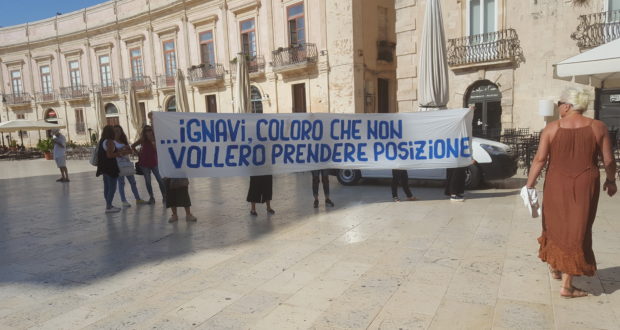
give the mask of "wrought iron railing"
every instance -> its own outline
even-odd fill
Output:
[[[67,100],[76,99],[80,99],[89,97],[89,92],[90,92],[87,86],[81,85],[76,85],[78,86],[65,87],[61,87],[60,89],[60,93],[62,98]]]
[[[571,39],[576,40],[579,48],[583,49],[592,48],[607,43],[616,39],[620,38],[620,10],[614,10],[616,11],[611,11],[582,15],[579,18],[579,24],[576,31],[571,34]]]
[[[246,56],[248,72],[249,74],[264,73],[265,69],[265,61],[264,56],[260,55],[248,55]],[[236,74],[237,69],[236,68],[236,59],[231,62],[231,70],[233,74]]]
[[[377,60],[380,60],[388,62],[393,62],[395,47],[396,47],[396,43],[384,40],[379,40],[381,41],[377,41]]]
[[[151,78],[147,76],[143,76],[139,77],[126,78],[121,80],[121,88],[123,93],[129,92],[131,86],[138,92],[150,92],[152,83]]]
[[[160,88],[174,88],[175,84],[175,75],[167,74],[163,75],[161,75],[157,76],[157,87]]]
[[[502,61],[511,61],[517,63],[521,61],[522,57],[522,50],[519,43],[518,35],[514,29],[505,29],[500,31],[457,38],[448,40],[448,64],[451,66],[456,66],[472,64]]]
[[[114,84],[104,86],[100,84],[94,85],[93,88],[95,92],[99,92],[103,96],[114,96],[119,94],[119,89],[118,85],[114,83]]]
[[[318,53],[316,45],[312,43],[304,43],[292,46],[285,48],[279,48],[272,52],[273,60],[272,64],[274,68],[279,68],[291,65],[306,63],[316,63],[318,57]]]
[[[211,80],[218,80],[223,79],[225,71],[223,65],[219,64],[202,64],[197,66],[193,66],[188,69],[188,78],[190,82],[199,82]]]
[[[20,92],[16,93],[4,94],[4,99],[9,106],[14,105],[19,105],[28,104],[31,102],[32,98],[30,94],[26,92]]]
[[[59,97],[57,92],[53,91],[49,91],[51,92],[36,92],[36,94],[35,94],[37,102],[42,103],[50,103],[57,102]]]

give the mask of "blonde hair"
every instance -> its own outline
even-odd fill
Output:
[[[560,99],[561,102],[567,103],[572,105],[572,109],[576,111],[582,112],[582,113],[586,111],[589,103],[590,96],[588,92],[584,90],[575,88],[566,88],[562,93]]]

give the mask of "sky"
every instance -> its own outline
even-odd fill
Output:
[[[107,1],[103,0],[0,0],[0,26],[5,27],[31,22],[55,16],[57,12],[66,13],[92,6]]]

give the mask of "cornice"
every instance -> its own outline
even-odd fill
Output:
[[[230,8],[230,11],[236,15],[234,16],[236,16],[242,13],[254,10],[258,10],[259,9],[261,5],[261,1],[259,0],[252,0]]]
[[[54,56],[51,54],[47,54],[49,55],[42,55],[33,57],[33,59],[37,62],[49,61],[53,60]]]
[[[82,55],[83,51],[82,49],[72,49],[67,51],[61,52],[65,57],[72,56],[78,56]]]
[[[160,36],[168,34],[172,34],[172,33],[176,34],[179,30],[179,29],[178,25],[172,25],[174,26],[163,27],[165,28],[156,29],[154,32],[158,35]]]
[[[13,60],[7,61],[2,62],[8,67],[21,65],[25,64],[25,61],[22,59],[17,59]]]
[[[199,18],[191,20],[189,22],[195,26],[205,25],[211,23],[217,22],[218,18],[218,15],[213,14],[206,17]]]
[[[145,38],[144,34],[139,34],[135,35],[122,39],[126,44],[128,44],[136,42],[140,42],[145,40]]]
[[[101,50],[112,49],[114,45],[112,42],[106,42],[101,44],[95,45],[94,45],[91,47],[95,50]]]

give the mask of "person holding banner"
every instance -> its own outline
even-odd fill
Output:
[[[164,184],[158,169],[158,164],[155,138],[152,126],[145,125],[142,131],[140,139],[130,146],[137,154],[137,146],[141,146],[140,152],[138,153],[139,157],[138,164],[142,170],[145,181],[146,187],[150,197],[148,203],[150,204],[154,204],[155,200],[151,182],[151,173],[154,175],[157,182],[165,204],[166,195],[165,193]]]
[[[408,181],[408,175],[407,170],[403,170],[393,169],[392,172],[392,179],[391,188],[393,200],[396,202],[400,202],[401,201],[398,196],[398,185],[400,184],[407,197],[407,201],[414,201],[418,199],[413,196],[409,188]]]
[[[265,175],[261,176],[251,176],[249,188],[246,200],[251,203],[251,209],[250,214],[255,216],[257,215],[256,208],[256,203],[266,203],[267,212],[270,214],[274,214],[275,212],[271,207],[270,203],[272,198],[272,193],[273,179],[272,175]]]
[[[187,222],[196,222],[197,218],[191,213],[191,202],[188,189],[189,181],[187,178],[167,178],[164,180],[166,189],[166,207],[171,209],[172,214],[168,221],[170,223],[174,223],[178,221],[177,207],[183,207],[185,210]]]
[[[334,203],[330,200],[329,183],[329,170],[311,170],[312,176],[312,188],[314,199],[313,207],[318,209],[319,203],[318,199],[319,195],[319,183],[322,182],[324,195],[325,199],[325,203],[327,206],[334,207]]]
[[[462,167],[458,168],[451,168],[447,169],[447,179],[444,194],[450,197],[450,201],[459,202],[465,202],[464,194],[466,174],[466,167]]]

